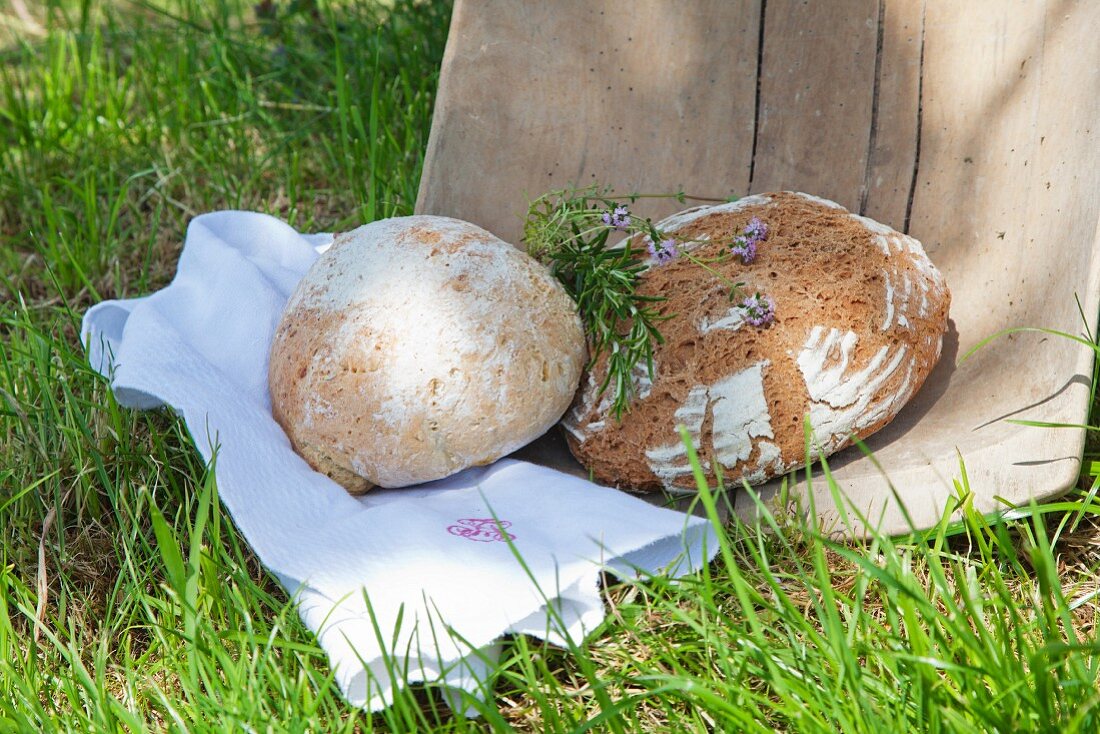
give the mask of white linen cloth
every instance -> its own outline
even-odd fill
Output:
[[[227,211],[202,215],[190,222],[176,277],[165,289],[145,297],[99,303],[86,313],[81,334],[92,366],[109,377],[119,403],[142,410],[170,405],[184,420],[203,458],[214,463],[220,496],[242,533],[263,562],[298,600],[300,615],[330,657],[339,686],[350,702],[376,711],[391,702],[396,688],[418,680],[442,686],[452,707],[460,701],[459,690],[485,697],[504,634],[525,633],[560,643],[580,640],[605,617],[597,583],[602,569],[618,574],[691,572],[707,561],[717,547],[707,520],[652,506],[644,501],[538,465],[510,459],[410,489],[374,490],[356,499],[300,458],[271,414],[267,375],[269,345],[285,304],[297,282],[332,239],[330,235],[302,235],[276,218],[256,213]]]

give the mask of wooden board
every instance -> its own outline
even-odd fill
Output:
[[[879,5],[878,0],[840,0],[808,3],[801,0],[768,0],[765,9],[759,107],[751,188],[752,193],[791,189],[809,192],[834,200],[853,211],[859,211],[871,134]]]
[[[1100,5],[1088,3],[929,2],[925,14],[919,153],[911,209],[910,233],[922,241],[952,288],[957,344],[919,395],[891,425],[867,442],[895,486],[905,490],[918,525],[931,525],[955,492],[950,480],[959,475],[959,451],[982,511],[998,510],[1001,497],[1013,502],[1056,495],[1077,480],[1084,437],[1083,431],[1043,429],[1009,424],[1011,418],[1083,424],[1087,417],[1092,355],[1086,348],[1040,334],[1021,334],[995,341],[956,368],[951,362],[984,338],[1004,328],[1041,325],[1079,334],[1096,327],[1098,278],[1097,223],[1100,216],[1100,160],[1096,126],[1100,123],[1100,45],[1085,39],[1085,29],[1098,27]],[[856,506],[875,515],[889,486],[876,468],[851,451],[833,461]],[[1074,295],[1080,296],[1088,320],[1080,317]]]
[[[628,4],[566,0],[546,2],[503,0],[458,1],[455,6],[416,211],[458,216],[481,225],[509,242],[519,243],[527,201],[551,189],[596,183],[614,186],[619,192],[674,192],[683,188],[695,195],[719,198],[743,194],[748,188],[752,149],[760,4],[704,0],[682,3],[641,0]],[[675,202],[662,202],[645,212],[659,217],[677,210]]]
[[[457,0],[417,210],[469,219],[516,243],[528,199],[551,188],[597,181],[624,191],[683,189],[712,197],[790,187],[826,196],[921,238],[953,290],[952,324],[942,361],[925,386],[893,423],[868,441],[889,478],[853,448],[834,456],[830,464],[851,506],[888,531],[906,531],[906,518],[892,500],[894,486],[918,527],[935,524],[954,493],[961,455],[980,511],[1058,495],[1076,480],[1085,432],[1013,426],[1007,417],[1081,424],[1087,419],[1092,353],[1077,344],[1036,334],[999,339],[959,366],[957,356],[1000,329],[1026,325],[1094,333],[1100,304],[1100,43],[1100,4],[1091,0],[844,0],[835,4],[773,0],[658,2]],[[815,482],[816,504],[828,520],[841,518],[822,482]],[[741,492],[738,507],[750,513],[753,505]],[[549,462],[570,467],[566,456]]]
[[[888,0],[881,5],[878,26],[878,48],[876,85],[866,173],[861,192],[861,213],[903,231],[907,230],[910,198],[918,146],[921,86],[921,70],[924,27],[924,0]]]

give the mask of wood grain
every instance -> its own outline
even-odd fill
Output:
[[[459,0],[455,7],[416,211],[459,216],[481,225],[509,242],[518,243],[528,200],[554,188],[595,183],[614,186],[618,191],[670,192],[684,188],[699,196],[724,197],[746,193],[751,162],[760,3],[711,0],[677,3],[644,0],[629,4],[567,0],[550,3],[532,0]],[[659,218],[680,206],[668,200],[639,210]]]
[[[879,6],[878,0],[838,0],[829,3],[800,0],[770,0],[766,3],[757,136],[751,191],[758,192],[787,189],[809,192],[835,201],[854,211],[859,210],[870,138]]]
[[[879,22],[879,47],[877,90],[865,180],[862,189],[861,213],[900,230],[904,229],[916,158],[919,130],[921,74],[921,55],[923,42],[924,0],[883,0]]]

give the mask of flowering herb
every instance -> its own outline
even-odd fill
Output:
[[[730,250],[734,255],[739,256],[744,264],[749,264],[755,259],[757,247],[760,243],[767,239],[768,229],[766,223],[754,216],[741,234],[734,238],[730,246]]]
[[[650,380],[654,380],[653,351],[664,340],[656,324],[673,316],[660,313],[657,304],[665,298],[638,293],[638,278],[646,269],[685,259],[709,272],[728,287],[730,302],[742,296],[740,283],[734,283],[709,265],[739,254],[746,264],[754,259],[757,246],[767,238],[768,227],[755,217],[724,253],[709,261],[696,257],[684,247],[694,241],[659,231],[651,221],[632,214],[629,207],[640,198],[673,198],[682,203],[688,198],[685,194],[612,196],[606,190],[594,187],[553,191],[533,200],[528,209],[523,238],[529,254],[548,266],[577,304],[591,349],[590,367],[606,353],[609,367],[597,394],[612,390],[611,411],[618,421],[633,397],[635,368],[644,364]],[[774,321],[774,304],[769,297],[757,294],[740,301],[747,323],[762,327]],[[608,246],[609,235],[616,232],[626,233],[622,241]],[[646,251],[634,247],[636,241],[645,242]],[[743,240],[744,253],[733,249]]]
[[[741,258],[742,262],[746,264],[750,263],[755,259],[756,251],[756,242],[744,236],[736,236],[730,247],[731,253]]]
[[[661,265],[666,264],[677,258],[680,254],[677,245],[677,241],[673,238],[668,238],[655,245],[652,239],[647,239],[647,248],[650,255],[657,263]]]
[[[767,225],[757,217],[753,217],[744,230],[744,235],[757,242],[763,241],[767,239],[768,229]]]
[[[741,304],[747,322],[753,326],[764,327],[774,322],[775,314],[775,303],[770,296],[763,295],[758,292],[744,299]]]
[[[630,216],[628,208],[624,205],[618,205],[611,211],[605,211],[601,216],[601,220],[605,225],[620,230],[624,230],[628,228],[630,224]]]

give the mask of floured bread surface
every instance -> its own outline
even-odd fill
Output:
[[[372,486],[399,487],[445,477],[467,467],[489,463],[542,435],[562,416],[575,394],[586,358],[583,329],[573,301],[544,267],[517,249],[472,224],[444,217],[416,216],[377,221],[340,236],[306,274],[289,301],[272,343],[269,376],[274,415],[301,456],[352,492]]]
[[[775,301],[775,322],[766,328],[746,324],[726,285],[686,258],[651,267],[641,275],[639,293],[666,297],[659,310],[674,317],[658,324],[666,342],[655,349],[655,380],[642,365],[634,371],[635,400],[620,424],[610,413],[610,395],[596,396],[607,371],[604,359],[585,375],[578,398],[563,421],[571,451],[600,481],[635,490],[694,490],[695,484],[677,425],[685,426],[713,483],[718,464],[727,483],[759,483],[805,464],[804,415],[814,428],[817,454],[827,455],[884,427],[917,391],[938,360],[947,323],[950,297],[944,280],[916,240],[875,221],[851,213],[836,203],[793,191],[750,196],[729,204],[691,209],[656,224],[659,231],[699,242],[685,246],[697,259],[715,258],[755,216],[767,224],[769,232],[750,265],[735,257],[712,266],[732,282],[744,282],[744,293],[763,292]]]

